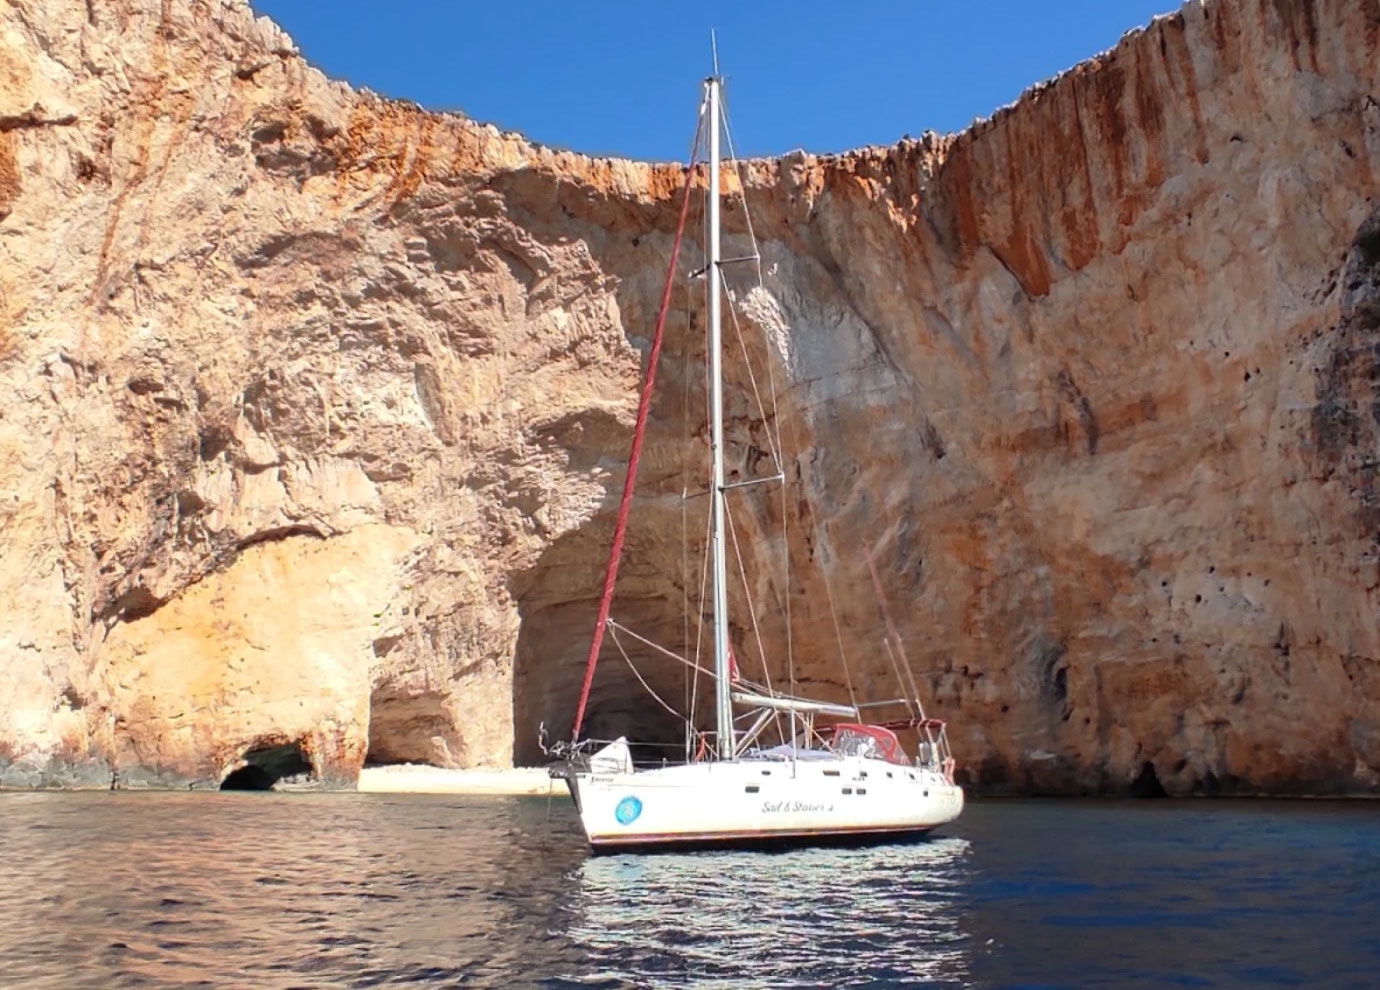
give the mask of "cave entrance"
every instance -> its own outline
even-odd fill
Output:
[[[285,778],[313,774],[313,766],[298,742],[274,746],[259,746],[249,749],[243,756],[244,764],[227,775],[220,784],[220,790],[272,790],[279,781]]]
[[[549,761],[542,747],[544,730],[546,744],[569,739],[583,679],[589,637],[577,633],[593,610],[583,601],[527,611],[520,629],[515,656],[513,698],[513,759],[516,766],[541,766]],[[626,736],[637,764],[678,763],[685,759],[685,728],[682,718],[659,705],[633,671],[609,645],[594,679],[581,734],[584,739],[611,740]],[[673,705],[685,704],[684,668],[648,651],[632,653],[633,662],[657,695]],[[706,679],[699,687],[698,722],[713,718],[713,684]],[[650,620],[640,625],[659,633]]]
[[[462,752],[462,742],[447,702],[449,696],[433,690],[413,691],[391,683],[377,685],[371,694],[368,748],[364,765],[421,764],[442,767],[453,767]]]
[[[1129,786],[1130,797],[1148,799],[1164,798],[1168,796],[1167,792],[1159,778],[1152,761],[1145,761],[1142,766],[1140,773]]]
[[[541,745],[569,739],[582,687],[593,624],[599,609],[598,595],[615,519],[613,497],[596,517],[550,542],[534,566],[510,576],[508,588],[518,607],[520,621],[513,659],[512,750],[516,766],[541,766],[549,761]],[[606,635],[581,734],[586,739],[614,739],[622,735],[639,745],[633,754],[637,761],[684,760],[684,723],[679,715],[666,711],[639,681],[644,677],[653,692],[673,708],[686,710],[687,668],[632,637],[623,637],[626,663],[613,637]],[[686,643],[685,594],[680,582],[684,564],[681,530],[681,498],[644,498],[629,519],[613,613],[622,626],[674,653],[690,653],[694,642]],[[586,434],[576,449],[585,453],[624,447],[627,435],[612,421],[606,434]],[[695,718],[702,725],[713,720],[713,683],[705,677],[700,683]],[[667,411],[652,413],[674,423],[680,419],[679,396]],[[697,561],[705,546],[692,539],[689,558]],[[680,480],[672,473],[667,482],[679,496]],[[691,592],[697,596],[699,570],[696,564]],[[658,494],[655,481],[642,488],[647,495]],[[591,417],[579,420],[588,429]]]
[[[609,741],[626,736],[635,765],[685,762],[685,724],[681,717],[668,712],[647,695],[645,689],[634,678],[620,679],[609,676],[611,683],[605,692],[592,691],[582,736],[590,739]]]

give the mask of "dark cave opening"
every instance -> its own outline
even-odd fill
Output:
[[[579,634],[591,609],[564,604],[527,614],[519,637],[514,676],[514,728],[513,755],[515,766],[540,766],[550,761],[541,744],[569,740],[582,684],[589,633]],[[651,696],[608,637],[593,683],[581,733],[582,739],[607,740],[627,737],[636,763],[683,762],[685,754],[685,729],[681,715],[669,711]],[[686,707],[685,669],[640,646],[628,656],[654,692],[675,709]],[[701,723],[712,721],[714,700],[711,681],[701,680],[696,708]],[[565,648],[554,655],[549,645],[561,643]],[[654,622],[645,622],[640,628],[654,628]]]
[[[279,781],[286,778],[312,774],[315,770],[298,742],[274,746],[257,746],[250,749],[243,756],[245,764],[226,775],[220,785],[220,790],[244,790],[259,791],[272,790]]]
[[[1138,776],[1130,785],[1129,791],[1130,797],[1141,798],[1166,798],[1168,794],[1158,776],[1153,764],[1149,761],[1145,761]]]
[[[596,740],[613,740],[623,736],[628,740],[633,760],[638,765],[653,765],[661,763],[680,763],[685,761],[685,723],[681,717],[668,712],[657,703],[635,679],[630,676],[610,684],[608,691],[598,697],[592,692],[582,736]],[[712,694],[707,701],[713,706]]]
[[[605,636],[581,731],[581,739],[608,740],[627,737],[637,763],[682,762],[685,754],[685,724],[678,712],[686,710],[686,667],[643,643],[637,636],[676,650],[684,634],[680,593],[667,594],[661,582],[665,569],[655,565],[639,531],[631,528],[622,596],[615,599],[617,623],[636,634],[611,632]],[[513,761],[518,766],[541,766],[551,761],[541,746],[569,740],[581,691],[597,600],[571,592],[597,585],[600,569],[587,563],[608,551],[587,529],[565,536],[545,552],[535,585],[515,584],[522,617],[514,658],[513,683]],[[713,722],[713,682],[701,677],[695,719],[703,725]],[[649,693],[648,687],[673,709],[671,713]]]
[[[271,790],[277,778],[260,766],[250,764],[233,771],[224,778],[220,785],[220,790]]]
[[[685,761],[685,729],[682,717],[663,708],[624,665],[608,658],[599,667],[590,696],[580,738],[607,742],[625,736],[631,747],[634,760],[638,765]],[[547,745],[570,737],[580,686],[578,681],[553,690],[550,684],[538,693],[519,692],[515,708],[522,716],[515,726],[514,765],[540,765],[549,761],[541,746],[540,727],[544,727]],[[684,704],[684,686],[652,682],[657,693],[671,704]],[[698,708],[702,721],[712,718],[713,695],[702,683]],[[533,727],[534,732],[522,732],[524,725]]]

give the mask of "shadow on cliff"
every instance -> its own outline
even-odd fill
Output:
[[[613,527],[613,511],[604,511],[579,528],[551,542],[533,567],[510,578],[510,587],[519,605],[521,624],[515,652],[513,710],[515,764],[530,765],[544,762],[538,734],[543,726],[548,740],[569,739],[581,689]],[[624,735],[645,744],[635,755],[638,760],[679,759],[682,755],[689,669],[626,634],[611,632],[605,636],[582,731],[584,738],[613,739]],[[681,653],[686,631],[680,575],[680,506],[654,497],[640,501],[630,523],[611,619],[675,653]],[[701,681],[697,712],[712,704],[712,687]]]

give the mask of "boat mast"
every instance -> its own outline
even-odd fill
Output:
[[[716,687],[716,734],[719,758],[730,761],[736,757],[730,679],[726,566],[723,414],[722,405],[720,243],[720,84],[716,56],[715,73],[705,81],[709,111],[709,161],[710,183],[708,209],[709,239],[706,275],[708,279],[711,437],[712,469],[711,492],[713,521],[712,532],[713,610]]]

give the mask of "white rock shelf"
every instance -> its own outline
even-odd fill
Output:
[[[416,764],[365,767],[360,773],[356,790],[368,793],[437,793],[483,795],[533,795],[544,796],[550,793],[565,794],[562,782],[551,779],[544,768],[490,768],[448,769]]]

